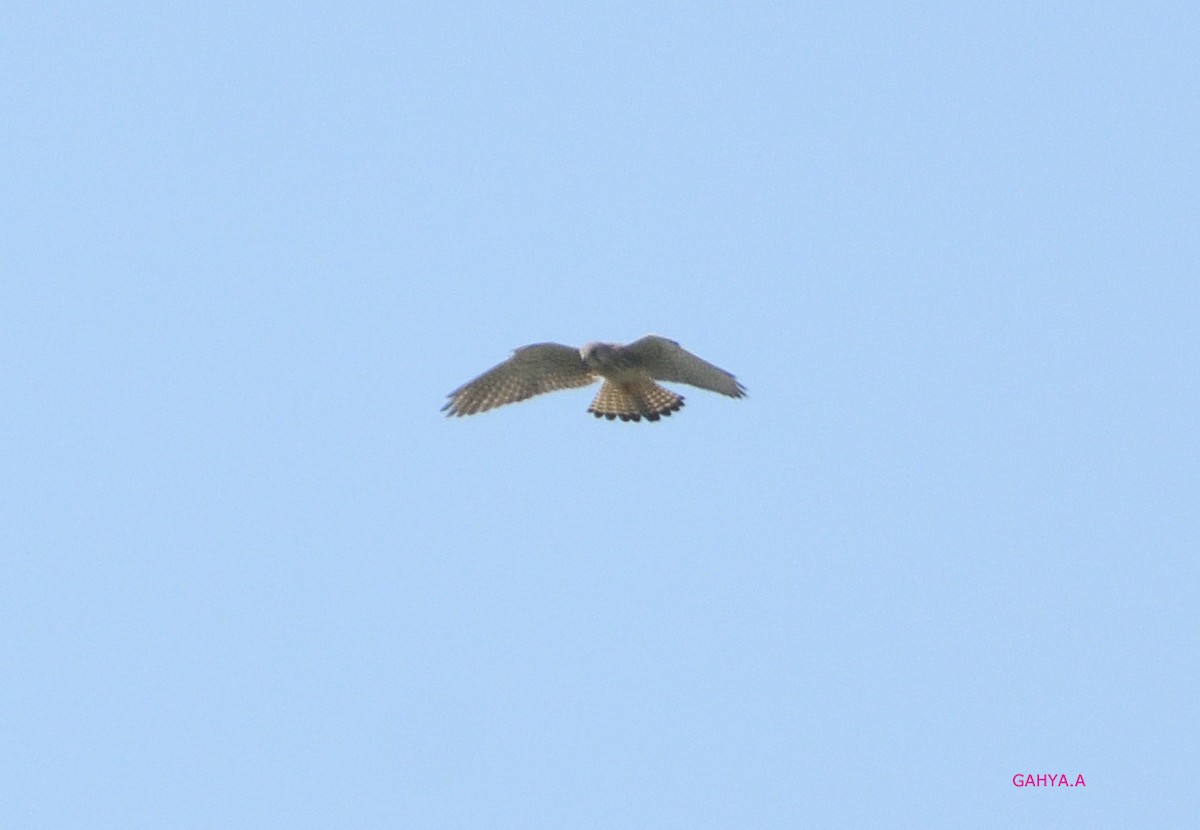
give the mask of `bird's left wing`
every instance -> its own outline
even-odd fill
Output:
[[[684,383],[736,398],[744,397],[746,390],[733,375],[685,350],[676,342],[663,337],[649,335],[622,347],[624,351],[637,359],[645,370],[655,379]]]

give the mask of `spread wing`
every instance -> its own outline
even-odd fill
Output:
[[[659,336],[649,335],[623,347],[623,351],[635,357],[648,374],[656,380],[680,382],[736,398],[744,397],[746,390],[733,375],[685,350],[676,342]]]
[[[449,400],[442,408],[450,417],[475,414],[506,404],[521,401],[542,393],[588,385],[595,379],[585,366],[578,350],[572,347],[554,343],[543,343],[525,346],[514,350],[513,356],[450,393]]]

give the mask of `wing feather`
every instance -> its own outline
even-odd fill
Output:
[[[578,349],[555,343],[540,343],[517,348],[509,359],[497,365],[450,393],[449,400],[442,408],[449,416],[463,416],[483,412],[499,406],[524,400],[536,395],[558,390],[585,386],[596,380],[584,364]]]
[[[680,382],[736,398],[744,397],[746,393],[745,387],[731,374],[685,350],[676,342],[660,336],[648,335],[623,347],[624,351],[639,360],[642,367],[656,380]]]

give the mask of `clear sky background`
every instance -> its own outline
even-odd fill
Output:
[[[6,828],[346,827],[350,828],[1179,827],[1200,814],[1197,703],[1200,498],[1200,6],[1184,3],[461,4],[220,2],[163,6],[117,3],[10,3],[0,30],[0,363],[0,645],[0,825]],[[528,342],[628,341],[654,331],[735,373],[751,394],[739,402],[685,387],[688,407],[656,425],[598,421],[585,413],[593,390],[569,391],[464,420],[440,415],[445,394]],[[1015,788],[1015,773],[1084,775],[1086,788]]]

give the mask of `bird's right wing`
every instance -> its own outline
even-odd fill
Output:
[[[506,404],[521,401],[542,393],[588,385],[595,379],[585,366],[577,348],[554,343],[540,343],[514,349],[513,356],[450,393],[449,400],[442,408],[450,417],[475,414]]]

